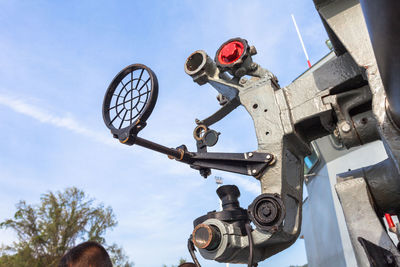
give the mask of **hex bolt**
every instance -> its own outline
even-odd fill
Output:
[[[247,79],[243,77],[243,78],[240,79],[239,83],[243,85],[244,84],[247,82]]]
[[[267,160],[270,160],[272,157],[269,153],[266,157]]]
[[[255,174],[257,172],[256,169],[253,169],[252,172],[252,174]]]
[[[251,152],[247,155],[250,157],[254,156],[253,155],[253,153]]]
[[[345,133],[346,133],[350,132],[351,128],[350,124],[347,122],[346,122],[341,126],[341,130]]]

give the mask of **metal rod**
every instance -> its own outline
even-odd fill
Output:
[[[400,18],[400,1],[392,0],[383,1],[369,0],[362,0],[360,1],[369,33],[375,56],[386,94],[389,105],[390,114],[397,126],[400,126],[400,40]]]
[[[135,142],[135,144],[152,150],[171,156],[179,159],[182,155],[182,152],[178,150],[173,148],[169,148],[164,146],[150,141],[139,137],[136,137]]]

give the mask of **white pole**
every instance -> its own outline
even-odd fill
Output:
[[[303,40],[297,25],[295,18],[293,14],[291,14],[292,19],[297,33],[303,49],[305,55],[307,60],[308,67],[311,68],[311,65],[308,54],[307,53]]]

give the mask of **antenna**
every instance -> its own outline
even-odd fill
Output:
[[[292,19],[297,33],[303,49],[305,55],[307,60],[308,67],[311,68],[311,65],[308,54],[305,47],[303,40],[297,25],[295,18],[293,14],[291,14]]]
[[[215,180],[217,185],[220,186],[222,183],[223,185],[223,178],[220,176],[215,176]]]

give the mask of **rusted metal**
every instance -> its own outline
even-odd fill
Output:
[[[209,225],[205,224],[198,224],[194,229],[192,234],[193,238],[193,242],[196,247],[203,249],[212,250],[216,248],[219,244],[221,240],[221,234],[218,229],[214,226]]]

